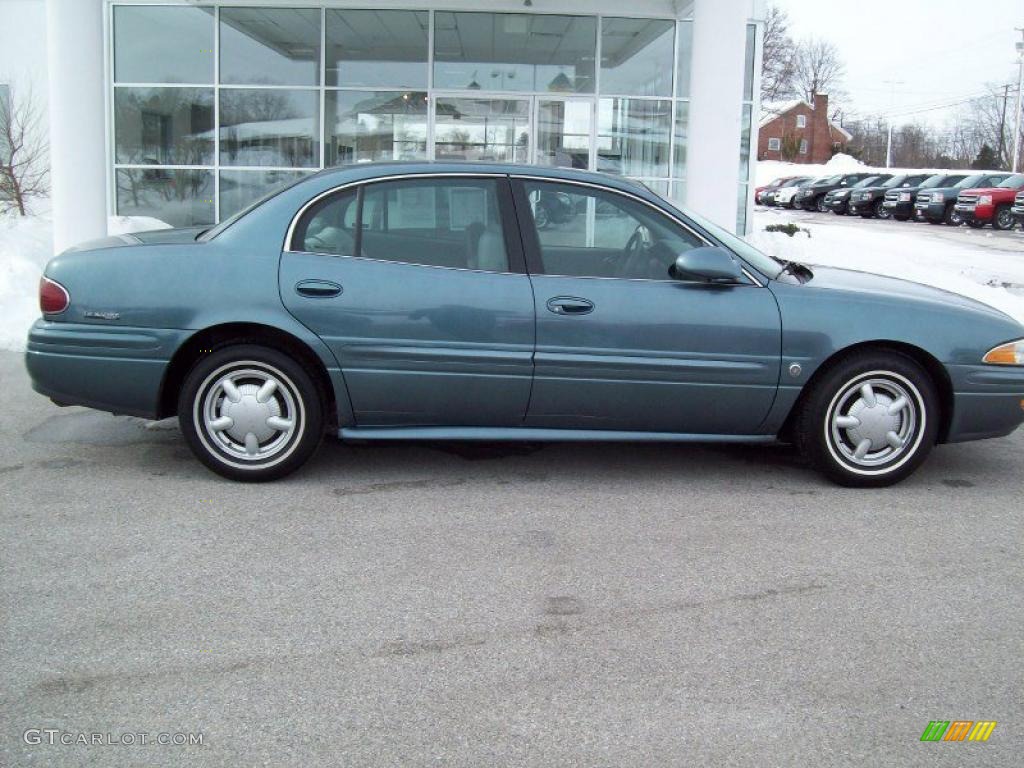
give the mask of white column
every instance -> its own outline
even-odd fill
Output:
[[[51,176],[51,190],[54,225],[54,248],[57,253],[79,242],[106,236],[106,141],[105,130],[103,0],[46,0]]]
[[[746,24],[751,8],[750,0],[696,0],[694,10],[691,92],[688,136],[686,197],[688,206],[731,232],[736,227],[740,160],[741,125],[746,41]]]

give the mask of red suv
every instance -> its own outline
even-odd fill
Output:
[[[1014,174],[995,187],[973,189],[962,192],[958,196],[955,210],[970,227],[979,228],[990,222],[995,229],[1004,230],[1012,229],[1015,224],[1012,209],[1016,193],[1024,188],[1024,174]]]

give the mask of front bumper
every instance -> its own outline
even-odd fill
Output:
[[[913,214],[913,201],[903,201],[885,200],[884,205],[887,210],[894,216],[902,216],[911,217]]]
[[[976,222],[987,223],[991,221],[994,211],[993,206],[978,206],[971,204],[956,203],[955,208],[965,222]]]
[[[920,220],[939,221],[943,220],[945,216],[945,203],[915,203],[914,208],[916,218]]]
[[[1024,421],[1024,367],[983,365],[947,365],[954,391],[952,416],[946,442],[956,442],[1005,436],[1017,429]]]
[[[188,331],[52,322],[40,319],[30,329],[25,361],[34,389],[60,405],[80,405],[116,413],[151,418],[158,417],[161,387],[172,354]]]
[[[1024,227],[1024,205],[1014,205],[1011,209],[1011,213],[1016,221]]]
[[[849,197],[843,197],[841,198],[828,198],[826,201],[826,206],[835,213],[846,213],[849,209]]]
[[[875,200],[866,200],[860,201],[850,200],[848,206],[848,213],[857,215],[873,213],[875,204]]]

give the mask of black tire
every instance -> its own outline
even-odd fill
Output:
[[[943,219],[944,223],[950,226],[959,226],[963,224],[963,220],[959,213],[955,209],[954,203],[950,203],[946,207]]]
[[[324,400],[314,381],[298,362],[278,350],[254,344],[238,344],[221,348],[199,359],[185,378],[178,400],[178,414],[181,430],[191,450],[202,463],[215,472],[230,479],[257,482],[279,479],[301,467],[316,452],[324,433]],[[229,427],[215,427],[223,418],[232,423]],[[275,387],[267,386],[272,379]]]
[[[814,209],[820,213],[824,213],[828,211],[825,200],[825,196],[821,194],[814,202]]]
[[[1011,212],[1011,205],[999,205],[995,212],[992,223],[994,229],[1004,231],[1012,230],[1015,226],[1015,222]]]
[[[927,457],[936,441],[939,424],[939,399],[935,385],[925,370],[912,359],[896,352],[871,350],[849,354],[829,367],[802,399],[796,415],[794,434],[797,447],[812,466],[838,484],[849,487],[885,487],[899,482],[914,472]],[[894,415],[889,408],[903,396],[907,403]],[[870,405],[863,392],[864,384],[869,384],[874,405]],[[836,424],[834,418],[855,420],[853,427]],[[895,434],[894,441],[904,443],[900,449],[887,442],[890,434]],[[864,454],[857,458],[858,449],[865,441],[869,444]],[[862,422],[856,418],[867,413]]]
[[[884,205],[884,200],[878,200],[874,206],[874,216],[885,221],[891,217],[891,213]]]

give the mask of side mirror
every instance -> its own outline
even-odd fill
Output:
[[[679,254],[672,268],[672,277],[679,280],[700,281],[728,284],[743,282],[743,274],[740,264],[730,252],[720,247],[697,247]]]

